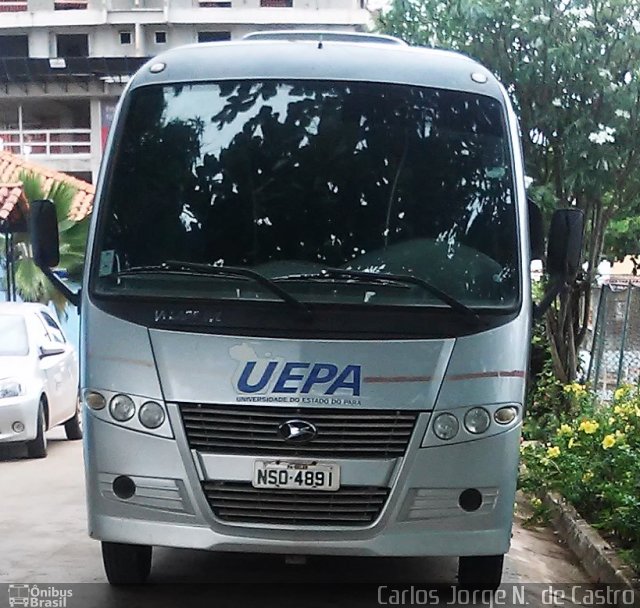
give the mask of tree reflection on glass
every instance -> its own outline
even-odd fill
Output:
[[[512,174],[502,111],[497,101],[472,94],[415,87],[369,83],[245,81],[170,87],[146,87],[134,93],[113,175],[104,248],[114,248],[125,265],[152,264],[172,259],[253,267],[273,277],[289,269],[306,273],[328,266],[420,275],[453,295],[477,303],[510,304],[517,298],[517,242]]]

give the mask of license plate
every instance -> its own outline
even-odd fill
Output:
[[[338,464],[328,463],[284,461],[254,461],[254,475],[252,483],[253,487],[265,489],[283,489],[306,490],[337,491],[340,485],[340,468]]]

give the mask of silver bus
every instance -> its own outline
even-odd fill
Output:
[[[497,588],[510,541],[533,307],[529,279],[531,248],[540,231],[526,197],[517,121],[503,87],[489,71],[466,56],[447,51],[410,47],[394,39],[369,36],[279,33],[240,41],[180,47],[155,57],[131,79],[120,101],[99,177],[81,296],[61,287],[81,308],[81,348],[89,534],[101,542],[107,578],[114,584],[143,582],[150,574],[153,546],[293,555],[458,556],[460,585]],[[57,235],[49,203],[32,205],[32,235],[37,263],[59,283],[50,269],[57,264]],[[548,255],[557,294],[576,264],[569,260],[577,226],[568,212],[554,219],[558,245]]]

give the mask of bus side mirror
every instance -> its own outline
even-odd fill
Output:
[[[552,216],[548,237],[546,268],[550,278],[550,282],[542,301],[534,307],[534,320],[540,319],[556,297],[566,285],[575,279],[580,268],[584,223],[584,214],[580,209],[557,209]]]
[[[57,290],[61,292],[69,301],[77,307],[80,305],[80,293],[73,291],[51,270],[60,263],[58,223],[55,205],[51,200],[34,200],[30,204],[29,232],[34,261],[36,265],[51,282]]]
[[[549,231],[547,253],[547,271],[551,278],[568,282],[574,280],[580,268],[584,223],[584,213],[577,209],[558,209],[553,214]]]
[[[59,263],[59,240],[57,216],[55,206],[53,202],[49,200],[36,200],[31,202],[30,207],[30,235],[34,261],[37,266],[42,269],[56,267]]]
[[[542,213],[537,204],[530,199],[527,199],[528,207],[529,226],[530,248],[531,260],[542,260],[544,257],[544,226]]]

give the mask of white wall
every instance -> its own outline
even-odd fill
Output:
[[[42,29],[34,29],[29,32],[29,53],[31,57],[38,58],[45,58],[51,56],[50,34],[48,30]]]
[[[53,11],[53,0],[29,0],[29,11],[4,13],[0,19],[0,33],[29,32],[34,36],[32,56],[44,57],[44,38],[50,31],[52,36],[58,31],[68,33],[90,33],[90,51],[94,56],[133,55],[126,49],[122,49],[117,38],[117,32],[123,28],[129,28],[133,31],[135,23],[144,24],[147,29],[168,26],[170,22],[174,27],[191,26],[191,30],[209,26],[213,29],[230,30],[229,24],[241,25],[244,31],[252,31],[252,24],[273,24],[294,27],[316,27],[321,23],[360,28],[369,22],[369,12],[360,8],[360,0],[293,0],[293,8],[260,8],[260,0],[232,0],[234,8],[200,8],[195,0],[167,0],[167,7],[154,10],[106,10],[112,0],[90,0],[88,10]],[[184,32],[177,31],[175,44],[182,44],[190,41]],[[146,34],[147,46],[151,41],[153,53],[158,50]],[[134,4],[129,0],[122,0],[127,4]],[[161,7],[160,0],[153,0]]]

